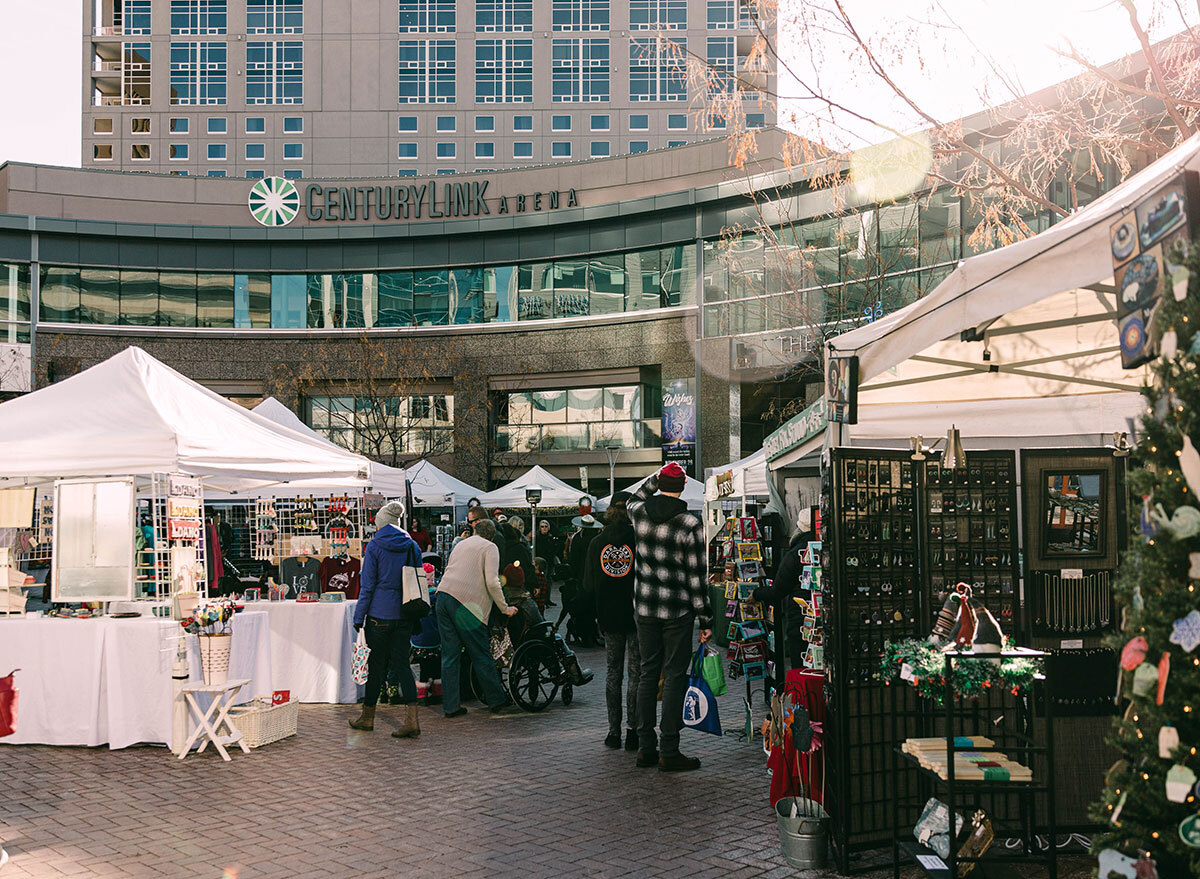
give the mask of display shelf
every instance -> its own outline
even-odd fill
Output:
[[[954,781],[958,786],[966,788],[977,788],[981,791],[1004,793],[1015,791],[1049,792],[1049,787],[1044,782],[1001,780],[984,780],[959,778]],[[949,780],[933,770],[921,765],[915,756],[896,748],[895,753],[913,765],[919,774],[938,784],[947,785]],[[963,748],[953,748],[954,751],[967,752],[973,749]]]

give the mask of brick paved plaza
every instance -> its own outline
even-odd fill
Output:
[[[381,705],[374,733],[356,733],[345,726],[355,707],[318,705],[302,707],[299,736],[223,763],[211,751],[178,763],[164,748],[96,749],[30,746],[0,747],[0,839],[13,858],[0,877],[208,877],[212,879],[371,877],[534,879],[541,877],[679,877],[689,879],[738,879],[816,876],[791,869],[781,858],[760,745],[684,731],[684,750],[705,760],[700,772],[676,776],[635,768],[633,754],[604,749],[603,657],[600,651],[583,651],[583,663],[599,673],[568,708],[557,702],[543,714],[496,717],[474,709],[464,718],[447,722],[438,708],[422,711],[423,736],[412,742],[390,738],[401,709]],[[734,691],[721,699],[727,726],[737,726],[741,711]]]

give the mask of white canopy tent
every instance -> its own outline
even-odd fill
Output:
[[[1139,411],[1137,391],[1146,378],[1144,369],[1122,370],[1118,345],[1110,231],[1115,222],[1185,170],[1200,170],[1200,135],[1196,135],[1085,208],[1034,237],[963,260],[947,279],[920,301],[828,341],[828,356],[858,356],[860,421],[869,425],[879,404],[934,407],[944,404],[967,441],[972,435],[1077,436],[1102,435],[1128,429],[1128,420]],[[879,410],[887,432],[908,436],[920,432]],[[873,434],[849,427],[850,442]],[[980,423],[968,427],[959,419],[971,413]],[[950,423],[942,423],[925,436],[943,433]],[[964,335],[981,341],[959,341]]]
[[[704,483],[687,476],[684,490],[680,498],[687,503],[689,509],[699,511],[703,509],[705,501],[705,490]],[[598,499],[594,505],[596,512],[605,512],[611,503],[611,495]],[[653,474],[649,474],[638,481],[625,490],[632,494],[637,491]]]
[[[542,491],[542,499],[539,508],[562,507],[576,507],[580,498],[584,493],[559,479],[540,466],[534,466],[528,471],[502,487],[478,496],[482,504],[488,509],[524,507],[529,506],[525,494],[527,488],[538,486]]]
[[[731,474],[735,492],[724,497],[769,497],[769,491],[767,483],[766,450],[760,448],[757,452],[723,467],[712,469],[705,482],[705,496],[710,501],[718,499],[717,480],[722,475]]]
[[[482,495],[479,490],[448,474],[426,460],[420,460],[406,469],[406,473],[410,482],[414,507],[446,507],[465,508],[470,499]]]
[[[141,349],[133,346],[73,377],[0,405],[0,488],[49,485],[59,478],[180,472],[202,478],[206,487],[229,491],[244,491],[301,480],[338,479],[349,485],[367,485],[367,459],[285,427],[225,399],[154,359]]]

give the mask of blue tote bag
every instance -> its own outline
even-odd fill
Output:
[[[705,647],[701,644],[694,658],[688,677],[683,706],[683,725],[694,730],[720,736],[723,735],[719,719],[717,702],[703,676],[702,670]]]

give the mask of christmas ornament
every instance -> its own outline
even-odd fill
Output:
[[[1150,663],[1141,663],[1134,672],[1132,684],[1132,688],[1134,696],[1147,696],[1155,690],[1158,682],[1158,669]]]
[[[1156,504],[1150,515],[1157,525],[1166,530],[1177,540],[1182,540],[1200,534],[1200,510],[1187,505],[1179,506],[1169,518],[1161,504]]]
[[[1170,361],[1174,360],[1178,351],[1178,339],[1176,331],[1172,328],[1163,333],[1160,342],[1160,354],[1165,361]]]
[[[1158,531],[1157,525],[1154,519],[1150,505],[1151,495],[1148,494],[1143,496],[1143,505],[1140,514],[1139,530],[1142,536],[1149,538],[1156,536]]]
[[[1110,818],[1111,824],[1119,826],[1119,818],[1127,799],[1127,791],[1121,793]]]
[[[1190,491],[1200,497],[1200,452],[1196,449],[1189,436],[1184,434],[1180,459],[1180,468],[1187,482]]]
[[[1138,860],[1135,864],[1135,879],[1159,879],[1155,861],[1151,860],[1147,852],[1141,851]]]
[[[1138,667],[1144,661],[1148,647],[1146,639],[1141,636],[1136,636],[1125,645],[1121,653],[1120,664],[1123,669],[1131,671]]]
[[[1173,293],[1175,300],[1181,302],[1186,299],[1190,277],[1190,272],[1188,268],[1184,266],[1179,266],[1171,273],[1171,280]]]
[[[1194,848],[1200,848],[1200,813],[1184,818],[1179,827],[1179,835],[1182,841],[1187,845]]]
[[[1163,704],[1165,688],[1170,669],[1170,659],[1169,652],[1164,651],[1161,656],[1157,669],[1158,677],[1158,683],[1156,697],[1156,705],[1160,706]]]
[[[1166,796],[1169,801],[1176,803],[1185,802],[1193,786],[1197,782],[1197,777],[1194,771],[1188,767],[1181,764],[1175,764],[1166,774]]]
[[[1160,728],[1158,743],[1159,753],[1160,758],[1165,759],[1170,759],[1172,751],[1179,746],[1180,742],[1178,731],[1174,726],[1167,724]]]
[[[1105,849],[1099,853],[1098,864],[1098,875],[1105,878],[1116,876],[1122,879],[1136,879],[1136,864],[1135,860],[1113,849]]]
[[[1134,611],[1138,613],[1142,612],[1144,609],[1144,600],[1141,594],[1140,586],[1134,585],[1131,602]],[[1200,553],[1196,553],[1195,555],[1199,561],[1200,559]],[[1195,576],[1200,576],[1199,574]]]
[[[1200,611],[1193,609],[1188,615],[1181,619],[1175,620],[1172,633],[1169,638],[1170,643],[1177,644],[1189,653],[1200,644]]]

